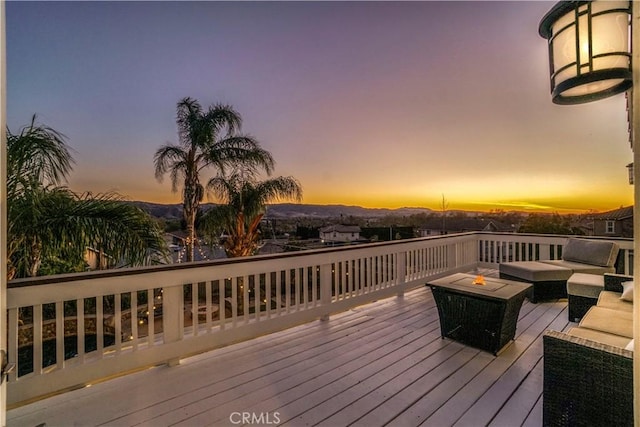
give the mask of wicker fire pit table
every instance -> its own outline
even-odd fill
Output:
[[[514,339],[519,312],[526,294],[531,291],[531,285],[526,283],[494,278],[484,278],[470,274],[458,273],[431,281],[427,284],[432,290],[439,314],[442,338],[450,338],[471,346],[488,351],[496,355]],[[473,284],[478,281],[485,284]]]

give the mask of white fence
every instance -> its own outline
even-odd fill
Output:
[[[400,295],[406,290],[426,283],[429,279],[478,267],[496,268],[500,262],[529,259],[552,259],[558,257],[567,237],[486,233],[468,233],[455,235],[250,258],[109,271],[16,280],[10,283],[8,291],[8,349],[10,362],[18,364],[9,379],[8,404],[12,405],[44,395],[156,364],[178,362],[180,358],[317,319],[389,296]],[[626,272],[631,264],[632,240],[616,240],[623,250],[621,258]]]

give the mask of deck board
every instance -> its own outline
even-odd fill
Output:
[[[185,359],[176,367],[157,367],[56,396],[8,411],[8,424],[15,426],[33,426],[45,422],[49,425],[132,425],[167,426],[231,425],[229,418],[231,412],[278,413],[279,424],[290,426],[315,425],[333,426],[352,425],[445,426],[449,425],[540,426],[542,416],[542,335],[546,329],[562,330],[568,328],[566,302],[525,303],[520,312],[515,341],[498,356],[440,337],[438,314],[430,290],[423,286],[399,298],[389,298],[335,315],[328,321],[317,321]]]

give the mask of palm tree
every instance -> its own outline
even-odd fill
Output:
[[[237,134],[241,127],[241,117],[231,106],[219,104],[211,106],[205,111],[197,101],[187,97],[177,104],[178,145],[164,145],[156,151],[154,158],[156,178],[160,181],[167,172],[171,177],[172,191],[177,192],[178,186],[182,182],[182,193],[183,213],[187,229],[187,261],[193,261],[194,245],[196,240],[195,225],[195,218],[204,195],[204,188],[200,181],[200,174],[206,167],[213,167],[223,174],[230,167],[241,165],[250,170],[264,169],[270,175],[274,165],[274,161],[270,153],[261,148],[258,142],[249,136]]]
[[[42,267],[59,259],[73,260],[81,269],[84,265],[83,258],[88,247],[93,248],[115,260],[121,260],[130,265],[140,265],[149,264],[163,254],[165,243],[160,229],[150,216],[140,209],[119,199],[116,194],[77,194],[64,187],[42,187],[33,190],[11,201],[11,217],[9,229],[14,241],[19,241],[20,245],[15,245],[11,258],[11,263],[18,277],[29,276],[36,276]],[[50,264],[47,272],[57,272]]]
[[[228,257],[236,257],[253,255],[257,252],[260,235],[259,228],[260,223],[266,211],[266,204],[279,200],[292,199],[299,202],[302,198],[302,187],[294,177],[278,177],[259,182],[252,176],[248,177],[244,174],[235,174],[229,177],[219,175],[209,181],[208,186],[221,201],[225,204],[214,207],[205,214],[203,222],[209,235],[216,235],[219,230],[226,231],[227,236],[224,242],[225,251]]]
[[[51,185],[59,185],[66,182],[74,161],[69,148],[66,143],[64,135],[45,125],[36,125],[36,115],[34,114],[29,125],[23,127],[18,134],[13,134],[7,127],[7,195],[9,199],[17,196],[30,188]]]
[[[62,186],[71,170],[73,160],[63,134],[43,125],[37,125],[33,116],[30,124],[22,128],[18,134],[13,134],[7,129],[8,268],[7,278],[37,276],[44,264],[49,272],[69,272],[58,270],[60,265],[75,269],[84,269],[83,257],[87,247],[94,247],[115,259],[134,265],[149,263],[166,250],[161,231],[155,223],[144,211],[123,202],[115,194],[77,194]]]

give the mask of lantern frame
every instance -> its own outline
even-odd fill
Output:
[[[624,92],[632,87],[632,77],[630,43],[627,43],[627,50],[593,54],[593,19],[604,15],[626,13],[631,20],[631,2],[625,2],[628,6],[624,8],[616,7],[595,12],[592,7],[592,1],[560,1],[542,19],[539,26],[539,34],[548,41],[549,53],[550,78],[552,101],[557,104],[563,105],[580,104],[606,98]],[[575,61],[570,62],[555,70],[554,51],[554,42],[558,36],[571,29],[575,30]],[[614,56],[627,57],[627,66],[598,69],[593,62],[599,59]],[[585,53],[581,53],[582,45],[580,26],[586,22],[587,61],[581,61]],[[554,32],[553,25],[570,13],[574,14],[573,20]],[[602,89],[586,87],[594,83],[605,82],[609,80],[620,80],[617,84]],[[571,95],[564,94],[567,90],[583,87],[587,93]],[[559,73],[571,72],[572,76],[557,83]],[[598,1],[599,5],[607,2]]]

